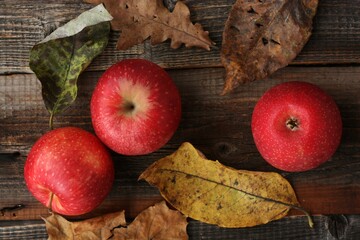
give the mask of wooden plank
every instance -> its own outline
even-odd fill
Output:
[[[315,226],[313,230],[309,228],[305,217],[288,217],[281,220],[269,223],[265,225],[253,227],[254,228],[230,229],[220,228],[212,225],[206,224],[189,219],[189,224],[187,228],[189,239],[215,240],[234,239],[240,239],[244,240],[249,239],[253,240],[262,239],[282,239],[280,240],[309,239],[334,240],[339,239],[356,240],[360,238],[360,216],[356,215],[335,215],[331,216],[314,216]],[[22,221],[0,222],[0,239],[24,239],[28,240],[37,239],[35,240],[47,239],[47,235],[44,222],[38,221]]]
[[[87,216],[124,209],[133,217],[146,207],[161,200],[158,191],[144,182],[137,182],[138,176],[154,161],[175,151],[182,141],[190,141],[210,159],[218,159],[224,164],[239,169],[266,171],[277,171],[266,163],[258,153],[252,139],[250,126],[251,112],[257,101],[264,92],[272,86],[285,81],[304,80],[317,84],[330,94],[338,104],[343,118],[344,130],[341,146],[332,159],[317,169],[302,173],[288,173],[280,171],[294,186],[301,204],[314,214],[360,214],[360,158],[359,154],[360,144],[360,101],[359,97],[360,87],[360,67],[287,67],[277,72],[269,79],[250,83],[239,88],[227,96],[219,96],[222,88],[224,70],[219,68],[171,70],[169,72],[178,86],[182,97],[183,114],[179,129],[169,143],[157,152],[145,156],[127,157],[112,153],[116,169],[116,179],[113,190],[110,195],[98,209]],[[48,114],[45,109],[41,97],[41,86],[33,74],[15,74],[0,77],[0,162],[0,208],[23,204],[27,206],[14,214],[0,215],[0,220],[9,220],[36,219],[41,215],[47,215],[47,210],[33,198],[27,190],[23,178],[23,167],[26,156],[32,145],[40,136],[48,130]],[[62,114],[55,118],[55,127],[72,125],[92,131],[89,106],[92,91],[101,72],[86,72],[79,78],[79,94],[75,104]]]
[[[40,240],[42,239],[46,240],[48,237],[44,223],[41,221],[16,221],[8,222],[2,221],[4,222],[0,222],[0,239],[2,240],[15,239],[20,240],[22,239],[27,240],[36,239]]]
[[[342,239],[359,239],[359,216],[349,215],[351,216],[318,216],[314,217],[315,223],[314,229],[310,229],[307,224],[305,217],[290,217],[264,225],[251,228],[235,229],[226,229],[212,226],[196,222],[190,222],[188,229],[190,239],[200,239],[204,240],[221,239],[248,239],[250,240],[271,239],[292,240],[297,239],[329,240]]]
[[[184,141],[190,141],[210,159],[217,159],[224,164],[239,169],[263,171],[277,171],[287,178],[294,187],[301,205],[314,214],[315,228],[309,230],[306,218],[296,211],[291,211],[289,217],[261,226],[242,229],[225,229],[191,220],[187,229],[191,239],[360,239],[360,69],[360,0],[321,0],[314,24],[313,36],[303,50],[290,66],[279,71],[266,80],[250,83],[240,87],[227,96],[220,96],[225,72],[220,63],[221,37],[225,22],[234,0],[183,0],[190,7],[192,21],[201,23],[218,46],[209,52],[201,49],[187,49],[183,47],[177,50],[170,49],[168,42],[152,47],[148,41],[125,51],[116,51],[115,46],[120,33],[112,32],[108,46],[79,79],[79,96],[74,105],[55,118],[55,127],[73,125],[92,132],[89,105],[91,94],[102,71],[117,61],[126,58],[146,58],[168,69],[181,92],[183,109],[182,119],[179,129],[169,143],[157,152],[145,156],[125,157],[111,152],[115,163],[116,178],[112,191],[103,204],[89,214],[68,219],[73,220],[82,219],[120,210],[125,210],[129,221],[150,205],[163,200],[156,189],[143,181],[137,182],[138,175],[156,160],[171,153]],[[27,154],[35,141],[48,130],[48,115],[41,98],[41,86],[28,67],[29,52],[32,46],[58,27],[91,7],[80,0],[0,0],[1,5],[0,12],[0,239],[48,239],[40,216],[49,216],[48,210],[32,197],[26,187],[23,176],[23,169]],[[332,95],[340,108],[344,125],[344,131],[341,145],[331,160],[316,169],[301,173],[288,173],[274,169],[263,160],[257,151],[251,135],[250,125],[251,113],[256,102],[265,91],[275,84],[293,80],[303,80],[315,83]]]
[[[28,66],[29,51],[33,45],[41,40],[52,31],[91,7],[80,0],[74,1],[67,0],[57,1],[21,0],[22,1],[2,0],[2,6],[0,10],[0,73],[31,72]],[[183,47],[177,50],[170,49],[168,42],[153,47],[147,42],[136,46],[126,51],[116,51],[115,46],[119,33],[112,32],[109,44],[105,51],[94,61],[88,70],[103,70],[119,60],[126,58],[146,58],[153,61],[166,68],[185,68],[221,66],[220,57],[221,40],[225,22],[234,0],[206,0],[202,1],[186,0],[185,2],[190,8],[192,21],[201,23],[210,33],[210,37],[217,44],[217,48],[213,48],[210,52],[195,48],[187,49]],[[310,40],[298,57],[291,64],[343,64],[360,63],[360,0],[349,1],[345,0],[321,0],[319,4],[318,12],[315,18],[313,34]]]
[[[344,123],[344,131],[343,142],[350,144],[358,142],[359,114],[359,78],[360,72],[359,67],[340,67],[336,68],[322,67],[288,67],[277,72],[269,79],[251,83],[241,86],[232,93],[226,96],[219,95],[222,89],[224,72],[222,68],[175,70],[169,72],[178,86],[182,96],[183,114],[181,138],[186,138],[206,146],[208,141],[217,148],[207,150],[214,152],[214,156],[236,161],[238,155],[246,153],[247,145],[252,144],[251,133],[249,127],[251,113],[256,102],[267,89],[280,82],[302,80],[317,84],[334,97],[340,108]],[[34,141],[43,133],[48,130],[47,122],[49,117],[41,98],[41,85],[33,74],[16,74],[0,76],[0,115],[2,132],[0,136],[0,152],[27,152]],[[79,88],[78,97],[74,104],[60,116],[55,119],[55,126],[76,125],[91,131],[91,124],[89,106],[92,91],[101,72],[90,72],[82,75],[78,81]],[[211,138],[217,140],[223,136],[237,138],[244,143],[237,143],[242,147],[232,146],[216,145]],[[234,128],[244,131],[240,137],[239,132],[231,133]],[[214,126],[222,126],[223,129],[208,131]],[[350,154],[355,154],[357,149],[355,147]]]

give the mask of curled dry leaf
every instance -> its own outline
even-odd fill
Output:
[[[225,166],[216,161],[208,160],[201,156],[197,150],[189,143],[183,143],[177,151],[170,155],[157,161],[141,174],[139,179],[143,179],[153,185],[158,187],[163,197],[172,205],[184,214],[194,219],[224,227],[234,228],[237,227],[248,227],[266,223],[284,217],[291,208],[301,209],[297,200],[293,189],[287,180],[277,173],[261,172],[255,172],[240,170],[236,170]],[[312,223],[311,219],[308,214],[310,227]]]
[[[99,217],[77,222],[69,222],[64,218],[57,214],[53,214],[48,217],[43,219],[45,221],[47,232],[49,236],[48,240],[69,240],[67,239],[81,240],[85,239],[92,240],[103,240],[110,239],[113,235],[112,231],[116,228],[121,226],[125,226],[126,224],[124,211],[118,212],[104,215]]]
[[[175,49],[180,47],[182,43],[187,47],[199,47],[209,50],[214,43],[210,40],[207,30],[205,32],[199,23],[193,24],[190,20],[190,12],[187,6],[182,2],[178,1],[175,6],[172,13],[166,8],[161,0],[126,0],[122,1],[114,0],[85,0],[85,2],[98,4],[99,2],[103,2],[106,8],[114,18],[111,22],[112,29],[122,32],[117,43],[118,50],[125,50],[150,38],[152,44],[158,44],[171,38],[171,47]]]
[[[312,28],[312,20],[315,15],[318,3],[318,0],[286,0],[264,1],[249,1],[237,0],[233,6],[226,23],[223,35],[221,54],[221,59],[226,71],[226,79],[223,94],[228,93],[241,83],[262,79],[267,77],[278,69],[286,66],[296,57],[310,37]]]
[[[169,240],[167,239],[176,240],[187,240],[188,238],[186,231],[187,222],[186,217],[179,212],[174,210],[169,209],[164,201],[145,210],[137,216],[133,222],[126,228],[118,228],[114,230],[114,236],[112,239],[116,240],[137,239]]]
[[[124,211],[107,214],[102,216],[86,220],[74,222],[68,221],[60,215],[54,214],[42,219],[45,221],[47,232],[49,236],[48,240],[66,240],[70,239],[77,240],[132,240],[137,239],[170,240],[187,240],[188,236],[186,231],[187,223],[186,217],[179,212],[178,211],[169,209],[164,201],[150,207],[139,214],[131,224],[127,226],[126,224]]]

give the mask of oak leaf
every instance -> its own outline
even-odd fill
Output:
[[[118,228],[114,230],[114,235],[113,240],[140,239],[167,240],[169,239],[174,240],[185,240],[189,238],[186,232],[187,221],[186,217],[179,212],[174,210],[169,209],[164,201],[159,203],[154,206],[150,207],[139,214],[131,224],[125,228]]]
[[[214,44],[210,39],[206,30],[205,32],[199,23],[193,24],[190,19],[190,12],[187,6],[181,1],[177,2],[172,12],[166,8],[161,0],[85,0],[85,2],[97,4],[102,2],[110,13],[114,18],[111,22],[112,29],[122,32],[116,45],[119,50],[125,50],[150,38],[153,45],[166,41],[167,39],[171,39],[171,47],[175,49],[180,47],[183,43],[187,47],[199,47],[208,50]]]
[[[85,239],[90,240],[103,240],[110,239],[113,235],[112,231],[116,228],[120,226],[125,226],[126,224],[124,211],[120,212],[112,213],[98,217],[82,221],[76,222],[70,222],[61,216],[56,214],[53,214],[48,217],[43,219],[45,221],[47,232],[49,236],[48,240],[69,240],[67,239],[81,240]]]
[[[276,173],[268,172],[256,172],[241,170],[237,170],[224,166],[217,161],[207,160],[189,143],[183,143],[178,150],[172,154],[157,161],[144,171],[139,178],[145,180],[159,189],[162,196],[175,208],[187,216],[206,223],[215,224],[222,227],[234,228],[237,227],[248,227],[266,223],[284,217],[291,208],[295,208],[301,210],[294,191],[289,182],[280,175]],[[308,214],[310,227],[312,222]]]
[[[226,77],[223,94],[228,93],[240,84],[265,78],[280,68],[285,67],[298,55],[309,38],[312,30],[312,21],[317,9],[318,0],[286,0],[264,1],[249,1],[237,0],[233,6],[225,25],[223,36],[221,54],[221,59],[226,71]]]

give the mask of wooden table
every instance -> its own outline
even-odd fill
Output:
[[[202,223],[189,219],[188,232],[190,239],[360,239],[360,0],[320,0],[312,37],[299,56],[287,67],[278,71],[267,79],[241,86],[232,93],[225,96],[220,96],[224,79],[224,71],[220,61],[219,49],[209,50],[181,48],[177,50],[170,49],[168,42],[152,47],[148,41],[125,51],[114,50],[119,33],[112,32],[108,47],[79,78],[79,94],[75,104],[55,119],[54,126],[76,126],[93,132],[89,110],[89,100],[98,78],[107,67],[119,60],[126,58],[146,58],[164,67],[174,79],[182,95],[183,116],[179,129],[167,145],[153,154],[137,157],[126,157],[112,153],[116,169],[116,179],[111,193],[99,208],[81,218],[86,218],[125,209],[129,219],[134,218],[140,211],[161,200],[158,190],[143,181],[137,182],[138,175],[156,160],[173,152],[183,141],[190,141],[210,159],[219,159],[223,164],[239,169],[279,172],[289,180],[294,187],[300,203],[314,215],[315,229],[308,228],[306,217],[292,211],[289,217],[265,225],[244,229],[226,229]],[[0,0],[0,209],[23,204],[24,208],[11,211],[3,211],[0,215],[0,239],[47,239],[47,234],[40,216],[48,216],[48,210],[32,197],[25,185],[23,177],[23,166],[31,146],[42,134],[48,131],[48,115],[41,97],[41,85],[29,68],[28,63],[29,51],[32,46],[58,27],[93,6],[78,0]],[[315,170],[299,173],[281,172],[268,165],[257,152],[251,135],[250,124],[252,110],[260,96],[269,88],[279,83],[293,80],[306,81],[317,84],[332,96],[339,106],[343,120],[343,135],[341,145],[332,159]],[[234,0],[185,0],[191,11],[191,21],[201,23],[220,48],[224,24]]]

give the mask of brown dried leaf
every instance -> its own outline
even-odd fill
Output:
[[[157,161],[142,173],[139,179],[143,179],[159,188],[161,195],[173,206],[187,216],[200,221],[228,228],[248,227],[266,223],[284,217],[291,208],[302,210],[299,206],[295,193],[289,182],[280,175],[272,172],[258,172],[232,169],[221,164],[217,161],[207,160],[189,143],[183,143],[177,151],[172,154]],[[312,222],[308,214],[304,211],[308,215],[310,227]]]
[[[167,206],[165,202],[161,202],[152,207],[150,207],[139,214],[131,224],[126,228],[118,228],[114,230],[114,235],[113,240],[138,239],[142,239],[165,240],[169,239],[174,240],[185,240],[189,238],[186,232],[187,221],[186,217],[179,212],[174,210],[170,210]]]
[[[113,30],[121,31],[120,37],[117,43],[118,50],[124,50],[142,42],[150,37],[152,45],[166,41],[167,39],[171,39],[171,47],[175,49],[180,47],[182,43],[187,47],[199,47],[209,50],[213,43],[210,39],[206,30],[205,32],[199,23],[193,24],[190,20],[190,12],[187,6],[183,2],[178,1],[172,13],[164,6],[162,0],[125,0],[121,1],[115,0],[84,0],[87,2],[96,4],[102,2],[104,3],[106,8],[114,18],[111,22]]]
[[[286,66],[296,57],[310,37],[312,28],[312,20],[315,15],[318,3],[318,0],[286,0],[264,1],[249,1],[237,0],[233,6],[226,23],[223,36],[221,55],[222,63],[226,69],[226,79],[223,94],[228,93],[240,84],[265,78],[274,72],[278,69]]]
[[[177,211],[169,209],[164,201],[141,212],[130,225],[126,227],[125,215],[124,211],[108,214],[98,217],[82,221],[74,222],[70,222],[61,216],[56,214],[54,214],[42,220],[45,220],[47,232],[49,236],[48,240],[66,240],[70,239],[77,240],[106,240],[110,239],[115,240],[144,239],[163,240],[167,239],[178,240],[187,240],[188,236],[186,230],[187,222],[186,217]]]
[[[56,214],[53,214],[48,217],[42,219],[45,221],[46,225],[47,232],[49,236],[48,240],[66,240],[70,239],[79,240],[85,239],[90,240],[104,240],[109,239],[113,235],[112,231],[117,227],[126,225],[124,210],[123,212],[118,212],[104,215],[99,217],[94,218],[78,222],[70,222],[61,216]]]

